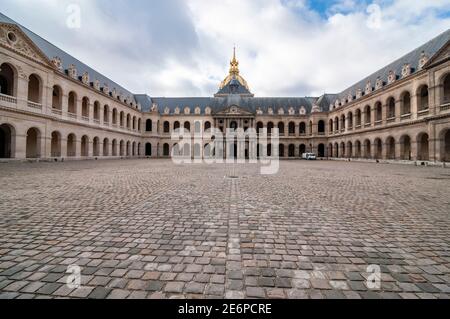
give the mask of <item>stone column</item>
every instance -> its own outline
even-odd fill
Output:
[[[61,138],[61,157],[63,158],[67,158],[67,138],[64,138],[62,135]]]
[[[15,136],[12,136],[13,140],[15,137],[15,147],[14,154],[12,154],[15,159],[25,159],[26,157],[26,132],[24,135],[20,134],[17,134],[17,131]]]
[[[20,109],[26,109],[27,107],[28,93],[28,78],[23,74],[18,76],[16,93],[17,101],[17,107]]]
[[[41,158],[51,158],[52,156],[51,152],[52,140],[52,136],[50,135],[40,139],[42,140],[41,146]],[[43,145],[44,148],[42,148]]]
[[[62,95],[62,115],[67,114],[68,110],[68,95]]]

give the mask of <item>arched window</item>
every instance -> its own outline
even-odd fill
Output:
[[[334,132],[333,129],[334,125],[332,124],[334,124],[332,119],[330,119],[329,122],[329,132],[330,134]]]
[[[89,140],[88,136],[83,136],[81,140],[81,156],[83,157],[87,157],[89,154]]]
[[[0,66],[0,93],[4,95],[15,96],[16,78],[16,72],[9,64],[5,63]]]
[[[411,96],[409,92],[405,92],[402,96],[402,115],[406,115],[411,113]]]
[[[279,144],[279,152],[278,154],[280,158],[285,157],[284,150],[285,150],[285,146],[283,144]]]
[[[109,156],[109,142],[108,138],[105,138],[103,141],[103,156]]]
[[[118,113],[117,109],[114,108],[113,110],[112,117],[112,121],[113,125],[117,125],[118,123]]]
[[[61,135],[59,132],[55,131],[51,133],[51,157],[61,157]]]
[[[163,156],[169,156],[170,154],[170,148],[169,144],[165,143],[167,144],[164,144],[163,149]]]
[[[339,130],[340,124],[339,126],[340,122],[339,124],[339,118],[337,117],[336,116],[334,121],[335,131],[338,132]]]
[[[274,124],[271,122],[270,121],[267,125],[267,132],[268,134],[272,134],[273,128],[274,128]]]
[[[28,85],[28,101],[35,103],[41,103],[42,83],[40,77],[35,74],[31,74],[29,78]]]
[[[118,148],[117,141],[115,138],[112,142],[112,156],[118,156]]]
[[[52,108],[56,110],[62,110],[62,90],[58,85],[54,85],[56,86],[53,86],[52,97]]]
[[[395,99],[392,97],[390,97],[387,102],[387,119],[392,119],[396,117],[395,104]]]
[[[185,123],[184,121],[184,129],[188,131],[190,131],[191,127],[191,126],[190,122],[186,121]]]
[[[199,121],[195,121],[194,124],[194,129],[195,133],[200,133],[201,131],[201,122]]]
[[[280,136],[284,136],[285,134],[285,126],[283,122],[279,122],[278,125],[279,134]]]
[[[418,160],[427,161],[429,160],[429,137],[427,133],[422,133],[418,135],[417,140],[417,158]]]
[[[362,123],[361,109],[357,109],[355,113],[356,123],[354,124],[358,127],[360,127]]]
[[[69,134],[67,138],[67,156],[70,157],[75,157],[76,155],[76,136],[73,134]]]
[[[89,99],[86,97],[85,96],[82,100],[82,116],[84,119],[88,119],[89,117]]]
[[[349,112],[347,116],[348,122],[348,128],[351,129],[353,128],[353,113],[351,112]]]
[[[318,149],[318,157],[320,158],[324,158],[325,156],[325,145],[323,144],[319,144]]]
[[[14,156],[14,142],[15,142],[14,138],[15,136],[14,129],[11,125],[7,124],[4,124],[0,125],[0,158],[13,158]]]
[[[100,156],[100,142],[98,137],[94,137],[93,142],[93,156],[96,157]]]
[[[174,121],[174,130],[180,129],[180,122],[176,121],[175,123]]]
[[[166,133],[170,133],[170,123],[167,121],[166,120],[163,124],[163,132]]]
[[[136,130],[136,118],[137,117],[133,116],[132,125],[132,129],[135,130]]]
[[[294,144],[290,144],[289,147],[288,152],[288,156],[291,157],[295,157],[295,146]]]
[[[146,143],[145,152],[145,156],[151,157],[152,155],[152,144],[148,143]]]
[[[262,122],[258,122],[257,125],[257,132],[258,134],[262,133],[263,128],[263,124]]]
[[[426,110],[429,108],[429,104],[428,87],[426,84],[419,89],[418,96],[418,111],[421,111]]]
[[[146,124],[146,132],[151,132],[152,130],[152,121],[151,119],[147,119]]]
[[[138,119],[138,130],[140,133],[141,129],[141,119]]]
[[[305,122],[301,122],[299,126],[299,129],[300,135],[305,135],[306,133],[306,124]]]
[[[95,103],[94,101],[94,120],[99,121],[100,119],[100,104],[97,100]]]
[[[205,131],[207,131],[211,129],[211,123],[208,121],[206,121],[204,127]]]
[[[371,122],[371,109],[369,105],[368,104],[365,108],[365,124],[370,124]]]
[[[124,127],[125,123],[125,115],[123,111],[121,111],[120,114],[120,127]],[[121,156],[123,156],[122,154]]]
[[[109,124],[109,106],[107,105],[104,106],[103,116],[103,120],[104,124]]]
[[[378,122],[382,121],[382,106],[381,102],[377,102],[375,105],[375,121]]]
[[[314,126],[312,121],[310,121],[309,124],[309,135],[313,135],[313,130]]]
[[[341,117],[341,130],[345,130],[346,126],[346,117],[347,116],[343,115]]]
[[[291,136],[295,136],[295,123],[293,122],[289,122],[289,126],[288,131],[289,129],[289,135]]]
[[[444,79],[443,82],[443,91],[442,89],[443,103],[441,104],[446,104],[450,103],[450,74],[447,74]]]
[[[72,91],[72,92],[69,93],[68,100],[68,112],[73,115],[76,115],[77,111],[77,98],[76,93]]]
[[[131,115],[129,114],[127,114],[126,121],[126,126],[129,130],[131,127]]]

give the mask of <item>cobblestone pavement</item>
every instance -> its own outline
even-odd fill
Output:
[[[177,166],[166,160],[127,160],[118,161],[17,164],[0,164],[0,298],[206,298],[450,298],[450,170],[410,166],[339,162],[314,162],[286,161],[281,163],[280,174],[263,177],[256,166],[203,166],[199,165]],[[381,266],[381,290],[367,289],[367,267],[373,264]],[[68,266],[74,264],[82,268],[81,289],[70,289],[66,284]]]

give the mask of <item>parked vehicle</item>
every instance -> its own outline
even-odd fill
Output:
[[[315,154],[313,153],[306,153],[302,154],[302,159],[307,160],[315,160],[317,159]]]

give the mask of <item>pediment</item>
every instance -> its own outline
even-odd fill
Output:
[[[246,116],[253,115],[252,113],[245,109],[238,106],[233,105],[233,106],[228,107],[218,112],[216,112],[217,115],[236,116]]]
[[[47,65],[52,65],[48,59],[45,55],[32,41],[18,26],[11,24],[4,23],[0,23],[0,45],[35,61]]]
[[[424,69],[425,68],[444,62],[450,58],[450,41],[449,41],[424,65]]]

